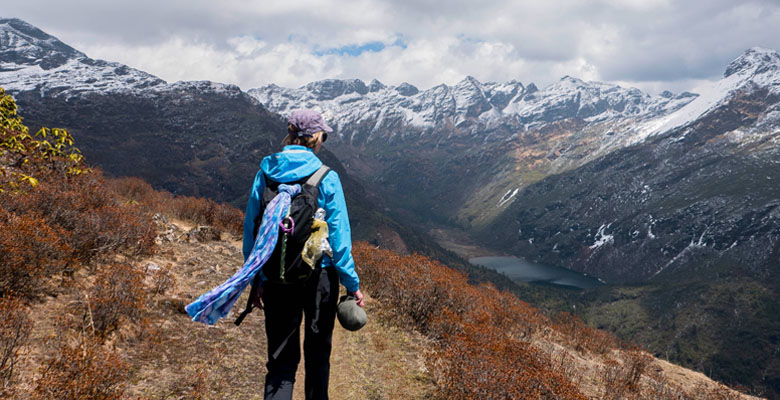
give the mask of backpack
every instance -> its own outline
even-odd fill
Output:
[[[331,169],[323,164],[319,169],[309,176],[297,181],[284,183],[288,185],[301,184],[301,192],[292,198],[289,210],[289,216],[282,221],[285,227],[292,228],[290,233],[286,233],[283,228],[279,230],[279,236],[276,246],[260,272],[254,278],[245,310],[239,316],[234,323],[239,326],[246,315],[250,313],[254,307],[253,301],[258,295],[259,288],[262,283],[260,273],[265,277],[267,282],[284,285],[302,285],[309,281],[321,267],[321,259],[312,267],[304,261],[301,254],[305,244],[310,236],[315,214],[318,207],[319,185],[324,177]],[[276,182],[265,176],[266,185],[260,203],[260,212],[254,222],[253,237],[257,237],[263,215],[268,205],[278,193],[278,188],[281,183]],[[284,262],[281,261],[284,254]]]

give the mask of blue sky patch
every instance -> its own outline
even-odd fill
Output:
[[[403,39],[399,37],[392,44],[388,45],[379,41],[368,42],[363,44],[351,44],[339,47],[324,49],[317,49],[312,53],[318,56],[329,55],[351,56],[355,57],[366,52],[380,52],[389,46],[394,47],[400,47],[403,49],[407,48],[407,44]]]
[[[380,52],[386,47],[384,43],[376,41],[378,42],[370,42],[360,45],[352,44],[334,48],[319,50],[315,50],[314,54],[319,56],[326,55],[357,56],[365,52]]]

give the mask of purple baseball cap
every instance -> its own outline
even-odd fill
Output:
[[[292,112],[288,119],[288,123],[298,129],[295,133],[298,137],[307,136],[311,136],[317,132],[322,131],[326,133],[332,132],[332,128],[326,124],[321,114],[316,111],[308,109],[301,110],[297,110]]]

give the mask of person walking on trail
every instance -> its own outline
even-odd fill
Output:
[[[317,111],[310,110],[297,110],[290,115],[288,121],[288,133],[283,142],[283,151],[265,157],[255,178],[247,206],[244,224],[243,253],[245,261],[252,251],[266,202],[264,196],[265,188],[295,183],[307,183],[318,179],[317,208],[324,210],[331,256],[323,252],[321,266],[302,282],[295,284],[268,277],[273,268],[263,268],[255,281],[257,295],[250,299],[256,307],[264,309],[268,351],[267,373],[265,384],[265,399],[291,399],[296,372],[300,359],[299,328],[304,319],[305,399],[327,399],[332,341],[340,282],[354,298],[358,306],[363,307],[363,298],[351,251],[351,235],[344,194],[338,174],[326,168],[316,155],[332,130]],[[327,171],[324,176],[316,176],[320,170]]]

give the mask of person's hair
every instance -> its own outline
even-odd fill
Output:
[[[319,146],[324,142],[323,131],[317,132],[310,136],[304,136],[300,137],[296,135],[298,131],[296,127],[292,124],[288,124],[288,135],[283,139],[282,144],[286,146],[287,145],[301,145],[309,148],[313,150],[318,150]]]

